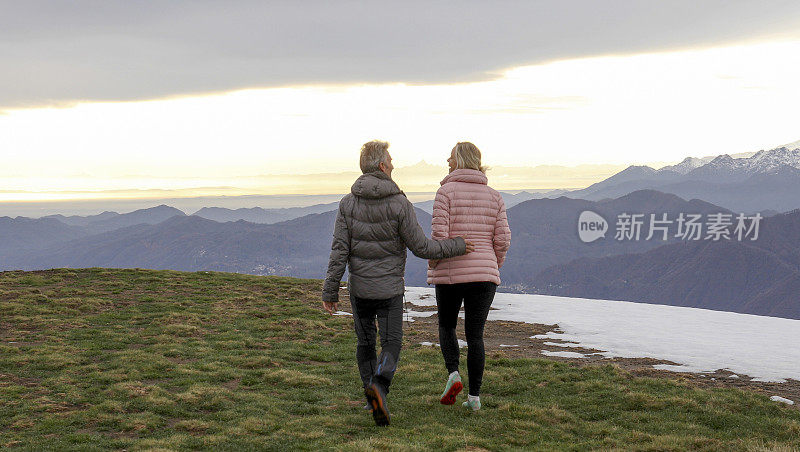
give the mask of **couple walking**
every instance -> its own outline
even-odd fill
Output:
[[[324,309],[332,313],[337,310],[339,285],[347,265],[349,269],[349,290],[357,342],[356,358],[365,393],[376,424],[388,426],[390,417],[386,398],[397,364],[401,347],[405,263],[407,247],[418,257],[428,259],[427,283],[435,285],[441,350],[449,376],[440,400],[442,404],[453,405],[463,386],[459,372],[459,348],[455,330],[460,308],[464,304],[469,394],[463,405],[472,410],[481,409],[479,396],[485,360],[483,337],[484,326],[497,287],[500,283],[499,272],[510,244],[510,234],[504,202],[500,194],[488,186],[479,148],[468,142],[460,142],[452,150],[448,161],[450,173],[442,180],[433,205],[432,239],[428,239],[419,225],[412,205],[391,177],[393,167],[386,142],[372,141],[362,145],[360,156],[361,175],[340,203],[333,236],[332,250],[322,296]],[[381,355],[375,356],[376,319],[381,341]]]

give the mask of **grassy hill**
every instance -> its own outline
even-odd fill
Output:
[[[668,379],[637,378],[612,365],[581,368],[543,359],[511,359],[495,352],[487,358],[482,412],[471,413],[437,404],[445,374],[438,349],[417,345],[413,323],[406,328],[406,341],[389,401],[393,414],[391,427],[378,429],[365,411],[355,361],[355,341],[350,318],[326,316],[319,305],[321,281],[224,273],[92,268],[0,273],[0,448],[31,450],[195,450],[333,449],[448,450],[516,449],[541,450],[628,449],[653,450],[792,450],[800,447],[800,411],[768,400],[765,396],[734,389],[702,389]]]

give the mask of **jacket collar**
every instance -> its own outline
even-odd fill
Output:
[[[355,196],[364,198],[377,199],[384,198],[396,194],[401,194],[403,193],[392,179],[382,171],[373,172],[362,174],[351,187],[351,193]]]
[[[478,170],[470,169],[456,169],[447,175],[440,183],[442,185],[449,182],[462,182],[482,184],[486,185],[488,183],[488,179],[484,173]]]

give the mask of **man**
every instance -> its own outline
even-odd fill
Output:
[[[399,357],[402,339],[402,322],[406,247],[418,257],[426,259],[441,259],[461,255],[474,250],[474,245],[460,237],[438,241],[428,239],[418,223],[413,206],[390,176],[393,168],[387,142],[371,141],[361,146],[360,165],[363,174],[352,185],[351,192],[341,200],[335,225],[332,247],[322,298],[324,308],[332,314],[337,310],[339,285],[346,267],[349,266],[349,290],[357,342],[357,361],[366,396],[377,425],[389,425],[389,414],[386,397]],[[376,317],[381,337],[381,355],[375,357]]]

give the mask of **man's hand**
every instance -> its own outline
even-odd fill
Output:
[[[465,240],[466,248],[466,253],[464,254],[467,254],[475,250],[475,245],[470,241],[466,239],[463,240]]]
[[[329,302],[323,301],[323,308],[332,315],[336,312],[338,311],[338,303],[336,302]]]

